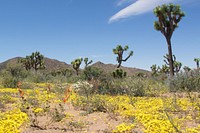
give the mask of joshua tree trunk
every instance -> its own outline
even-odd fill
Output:
[[[119,63],[117,67],[118,68],[120,68],[122,62],[119,62]]]
[[[158,19],[158,20],[154,22],[154,27],[157,31],[161,31],[161,33],[165,36],[167,43],[168,47],[169,59],[170,73],[170,77],[173,77],[174,75],[174,66],[173,62],[174,62],[172,57],[172,53],[171,38],[173,33],[178,26],[178,24],[182,18],[183,17],[185,16],[184,12],[182,12],[179,5],[167,4],[169,5],[164,4],[164,5],[156,7],[154,10],[154,13]]]
[[[198,61],[196,62],[197,68],[199,71],[199,62]]]
[[[119,63],[117,67],[118,68],[120,68],[121,64],[123,59],[122,58],[123,52],[121,51],[119,51],[118,56],[118,63]]]
[[[174,75],[174,67],[173,63],[172,50],[171,42],[170,38],[168,38],[166,37],[168,48],[169,59],[170,73],[170,77],[173,77]]]
[[[79,75],[79,71],[77,69],[76,71],[77,77]]]

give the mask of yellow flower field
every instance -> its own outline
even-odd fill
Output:
[[[123,120],[117,125],[112,130],[113,133],[127,133],[131,132],[138,131],[146,133],[172,133],[176,132],[191,133],[196,133],[200,132],[200,101],[199,97],[194,100],[187,98],[165,97],[140,97],[120,96],[98,95],[94,95],[89,98],[90,103],[88,103],[86,98],[75,93],[72,93],[65,106],[71,103],[73,106],[80,107],[79,109],[83,109],[90,105],[91,103],[96,104],[101,104],[96,107],[92,108],[94,112],[100,110],[98,107],[102,108],[103,112],[108,113],[112,112],[114,114],[123,118]],[[60,108],[63,103],[62,98],[64,98],[64,94],[62,95],[55,92],[49,92],[45,89],[44,85],[42,85],[44,88],[37,88],[32,90],[28,89],[24,90],[26,100],[24,101],[21,99],[16,88],[13,89],[9,88],[0,88],[0,99],[3,99],[1,103],[0,122],[0,133],[15,133],[22,132],[32,124],[30,123],[37,124],[32,121],[40,121],[36,118],[42,115],[49,114],[58,121],[65,125],[67,124],[66,120],[67,116],[71,115],[74,117],[69,117],[75,119],[75,116],[69,113],[70,109],[68,108],[62,108],[61,111],[64,115],[63,117],[58,117],[59,112],[58,108]],[[71,125],[77,123],[71,122]],[[37,117],[32,119],[31,116]],[[6,100],[11,101],[13,102],[7,102]],[[29,115],[31,110],[32,115]],[[54,111],[56,115],[52,114]],[[76,125],[77,127],[81,125]]]

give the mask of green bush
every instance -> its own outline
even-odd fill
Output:
[[[145,88],[148,88],[144,85],[146,85],[141,78],[126,78],[122,79],[116,78],[118,79],[105,80],[100,82],[99,89],[98,93],[101,94],[118,95],[124,95],[126,94],[134,96],[144,96],[145,94]]]
[[[101,75],[103,72],[102,70],[96,67],[88,66],[90,67],[86,67],[83,72],[83,79],[86,80],[98,79]]]
[[[7,75],[3,77],[2,83],[3,87],[8,88],[16,88],[17,87],[17,83],[21,80],[17,79],[19,78],[13,77],[11,75]]]
[[[88,113],[99,112],[103,112],[114,113],[114,110],[117,108],[116,105],[108,103],[109,102],[105,100],[107,99],[105,99],[100,95],[92,95],[94,96],[90,96],[87,100],[87,98],[83,96],[81,96],[77,99],[76,100],[74,103],[72,100],[73,106],[74,106],[85,111],[86,111],[87,115]]]
[[[2,70],[0,73],[1,77],[2,75],[1,83],[3,87],[6,87],[13,88],[17,87],[17,83],[22,80],[26,78],[28,74],[20,65],[15,65],[17,66],[13,65],[9,64],[10,65],[7,65],[6,69]]]
[[[180,73],[175,76],[174,77],[174,78],[168,80],[169,90],[172,92],[185,92],[183,91],[190,92],[200,92],[200,72],[196,70],[195,70],[188,72],[184,72]]]
[[[90,95],[94,94],[93,89],[94,91],[93,87],[94,86],[86,81],[81,81],[77,82],[77,83],[73,85],[73,87],[75,91],[76,92],[80,95],[82,96],[86,96],[87,98],[88,99]]]
[[[21,89],[34,89],[35,87],[34,83],[30,82],[22,82]]]
[[[121,88],[123,88],[126,94],[131,96],[140,97],[147,95],[145,93],[146,86],[145,81],[140,78],[136,78],[133,80],[132,78],[128,78],[124,80],[121,84]]]
[[[163,83],[159,81],[156,81],[152,79],[147,78],[135,77],[129,77],[122,79],[118,79],[106,80],[105,82],[101,82],[100,85],[101,86],[99,90],[100,91],[99,94],[102,94],[102,92],[102,91],[104,92],[103,94],[115,95],[128,95],[137,97],[138,96],[142,97],[143,96],[157,96],[161,93],[164,93],[168,91],[167,88],[167,86]],[[102,88],[103,87],[105,88]]]

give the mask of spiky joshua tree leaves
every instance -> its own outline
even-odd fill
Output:
[[[120,67],[122,63],[122,62],[126,62],[133,54],[133,51],[130,51],[129,55],[124,59],[123,58],[123,54],[125,50],[126,52],[129,48],[127,44],[124,48],[120,45],[116,45],[118,46],[114,49],[113,48],[113,53],[117,55],[117,58],[118,64],[117,68],[121,68]]]
[[[182,66],[182,63],[177,61],[176,60],[176,56],[174,55],[172,55],[173,65],[173,72],[175,72],[177,74],[180,70]],[[170,72],[170,65],[169,61],[170,63],[170,58],[168,54],[164,55],[166,56],[162,56],[165,58],[164,61],[166,64],[165,66],[164,64],[162,68],[165,68],[166,71],[168,66],[168,71],[165,72]]]
[[[169,60],[170,72],[170,76],[173,77],[174,75],[174,67],[172,55],[171,37],[172,37],[173,33],[178,26],[178,24],[185,15],[183,11],[182,13],[180,6],[179,5],[167,4],[169,5],[164,4],[164,5],[156,7],[154,10],[154,13],[158,19],[158,21],[155,21],[154,24],[154,28],[162,33],[166,39],[168,47]]]
[[[158,66],[155,64],[151,66],[152,74],[152,76],[157,76],[164,73],[165,74],[169,75],[170,71],[169,56],[168,54],[167,54],[163,56],[164,58],[164,60],[165,64],[161,66],[163,67]],[[173,57],[173,65],[174,67],[173,71],[177,74],[180,70],[182,66],[182,63],[177,61],[176,62],[176,58],[174,54],[172,57]]]
[[[77,75],[79,75],[79,69],[81,64],[83,60],[83,58],[78,58],[80,59],[76,59],[70,63],[73,65],[74,70],[75,70]]]
[[[155,64],[150,67],[152,72],[152,76],[157,76],[159,74],[160,68],[160,67]]]
[[[186,73],[187,72],[191,71],[191,68],[187,66],[184,66],[183,69]]]
[[[27,71],[30,71],[32,67],[32,64],[30,56],[26,56],[26,57],[20,60],[20,61],[23,65]]]
[[[199,66],[200,58],[194,58],[194,60],[196,63],[197,69],[199,69]]]
[[[36,71],[39,69],[44,69],[45,68],[44,61],[44,57],[41,53],[40,55],[40,52],[36,51],[37,52],[33,52],[31,56],[30,56],[32,64],[33,69]]]
[[[168,75],[170,71],[169,67],[165,64],[163,65],[162,66],[160,70],[160,73],[164,73]]]
[[[36,72],[40,69],[45,69],[44,61],[44,57],[41,53],[40,55],[40,52],[36,51],[37,52],[33,52],[30,56],[27,56],[21,60],[21,62],[24,66],[26,70],[31,70],[32,67]]]
[[[92,64],[93,61],[91,60],[90,61],[88,60],[88,58],[84,58],[85,68],[87,68],[88,67],[88,65]],[[88,62],[89,61],[89,62]]]

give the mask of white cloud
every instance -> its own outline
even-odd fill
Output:
[[[142,14],[153,10],[156,6],[166,3],[168,3],[176,1],[177,0],[137,0],[137,1],[125,8],[121,10],[110,18],[109,21],[109,23],[120,20],[121,19],[127,18],[131,16]],[[125,0],[121,0],[122,3]]]

